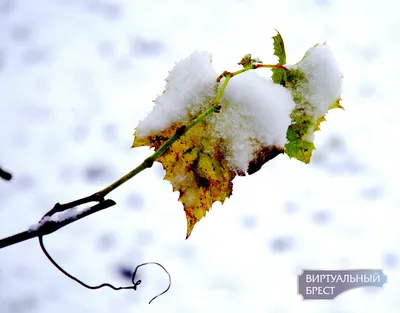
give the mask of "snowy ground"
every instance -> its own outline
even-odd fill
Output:
[[[0,250],[0,313],[51,312],[185,312],[291,312],[302,313],[398,312],[400,304],[399,231],[398,154],[396,138],[400,111],[397,74],[400,68],[395,58],[400,54],[400,35],[399,4],[394,1],[297,0],[289,1],[191,1],[121,1],[84,0],[34,1],[0,0],[0,165],[14,174],[12,182],[0,181],[0,238],[25,230],[57,202],[66,202],[101,189],[138,164],[151,152],[146,148],[130,150],[134,127],[151,109],[153,99],[162,92],[165,78],[175,62],[197,49],[211,51],[216,72],[237,69],[235,65],[244,54],[251,53],[265,62],[274,62],[271,37],[277,28],[284,37],[289,63],[298,62],[307,49],[318,42],[328,42],[344,74],[343,101],[346,111],[332,111],[316,138],[317,151],[310,166],[279,156],[254,175],[234,179],[234,195],[222,206],[217,204],[195,228],[190,239],[185,241],[186,222],[182,207],[158,164],[111,194],[118,205],[68,227],[45,239],[51,253],[66,269],[89,284],[112,282],[117,285],[130,284],[123,272],[142,262],[153,261],[162,263],[172,275],[172,290],[150,304],[146,303],[167,284],[167,277],[159,268],[150,266],[140,269],[141,286],[138,291],[87,290],[62,275],[47,261],[34,240]],[[388,284],[382,289],[369,287],[350,291],[332,301],[304,301],[297,293],[297,276],[303,268],[318,269],[383,268],[388,277]]]

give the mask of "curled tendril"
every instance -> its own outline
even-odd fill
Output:
[[[50,262],[61,272],[69,278],[73,280],[81,285],[86,288],[94,290],[99,289],[104,287],[108,287],[114,290],[121,290],[130,289],[137,290],[137,286],[141,284],[141,280],[135,281],[136,273],[137,275],[137,270],[141,267],[146,265],[153,264],[160,266],[168,275],[169,279],[169,284],[166,290],[154,297],[149,301],[149,304],[158,297],[166,293],[170,289],[171,283],[171,277],[169,273],[165,268],[165,267],[160,264],[156,262],[146,262],[141,264],[136,267],[132,275],[132,286],[116,287],[108,283],[104,283],[96,286],[91,286],[86,284],[77,278],[65,271],[50,255],[44,245],[43,236],[38,236],[39,242],[41,249]]]
[[[164,266],[156,262],[148,262],[140,264],[136,267],[132,275],[132,284],[135,286],[139,285],[141,283],[141,279],[136,282],[134,280],[137,273],[138,268],[145,265],[154,264],[159,266],[168,274],[169,278],[169,284],[166,290],[154,297],[149,301],[149,304],[158,297],[164,294],[170,289],[171,283],[171,277],[167,270],[166,270]]]
[[[43,238],[43,234],[38,235],[39,244],[42,251],[51,263],[61,272],[66,276],[86,288],[94,290],[95,289],[99,289],[104,287],[108,287],[114,290],[121,290],[130,289],[137,290],[137,286],[141,284],[141,280],[135,281],[136,274],[138,269],[144,265],[153,264],[160,266],[167,274],[169,278],[169,283],[167,289],[150,300],[149,304],[155,299],[160,296],[167,292],[170,288],[171,284],[171,277],[168,271],[160,264],[156,262],[149,262],[143,263],[137,266],[132,274],[132,286],[116,287],[108,283],[104,283],[96,286],[91,286],[86,284],[63,269],[50,255],[44,245]],[[50,217],[54,214],[59,212],[63,212],[72,208],[78,205],[84,204],[89,202],[96,201],[100,203],[91,208],[102,205],[107,206],[113,205],[116,203],[111,200],[105,200],[102,196],[100,199],[98,194],[94,194],[94,195],[87,197],[68,203],[62,205],[58,203],[48,212],[42,217],[42,221],[46,217]],[[43,228],[46,224],[42,225]]]

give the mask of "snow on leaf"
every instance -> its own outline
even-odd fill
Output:
[[[260,77],[255,71],[248,71],[232,78],[226,88],[223,97],[224,102],[221,109],[221,113],[213,115],[210,119],[210,123],[214,125],[215,134],[224,139],[227,145],[226,156],[233,168],[238,174],[249,173],[250,166],[249,162],[256,158],[262,151],[266,151],[267,147],[274,146],[283,148],[286,142],[286,132],[291,122],[290,113],[295,106],[295,104],[289,91],[282,86],[272,83],[271,80]],[[256,167],[252,165],[253,169],[251,173]]]
[[[283,152],[283,147],[286,141],[286,132],[291,120],[289,116],[295,105],[288,90],[261,77],[254,72],[246,72],[231,79],[220,102],[221,108],[218,113],[214,113],[191,128],[170,146],[168,150],[157,159],[166,170],[165,179],[171,182],[174,191],[180,191],[179,199],[183,204],[187,222],[187,237],[189,237],[195,224],[204,217],[216,201],[222,202],[232,194],[232,181],[235,176],[255,173],[267,162]],[[171,77],[167,78],[167,91],[157,98],[150,114],[136,127],[133,147],[148,146],[157,150],[183,126],[196,117],[196,113],[212,106],[215,98],[215,76],[202,80],[195,76],[190,82],[197,84],[198,88],[191,88],[188,93],[179,88],[183,83],[175,84]],[[197,54],[189,56],[201,67],[210,66],[208,55]],[[191,79],[179,62],[170,73],[175,77]],[[191,63],[190,71],[196,70]],[[189,64],[186,58],[183,62]],[[172,116],[178,110],[179,114]],[[212,71],[203,69],[207,73]]]
[[[340,103],[342,76],[328,47],[324,44],[315,46],[309,49],[301,61],[295,65],[291,66],[285,65],[288,67],[286,87],[291,92],[294,102],[297,104],[291,114],[292,121],[287,132],[287,142],[285,146],[285,153],[291,158],[293,157],[305,163],[310,163],[312,152],[315,148],[313,142],[314,136],[314,132],[320,130],[320,124],[325,120],[325,116],[328,110],[335,108],[343,108]]]
[[[172,145],[167,151],[156,160],[161,163],[166,171],[164,179],[170,181],[174,191],[179,191],[180,195],[179,199],[183,204],[186,215],[187,223],[187,232],[186,239],[190,236],[194,226],[209,210],[214,202],[218,201],[222,202],[232,194],[232,181],[236,174],[229,166],[224,156],[223,149],[224,145],[221,139],[215,138],[206,121],[202,121],[192,128]],[[174,135],[176,131],[182,124],[173,124],[167,129],[158,133],[143,137],[135,137],[134,142],[132,147],[147,146],[153,147],[157,150],[164,142]]]
[[[174,122],[179,122],[186,123],[208,108],[212,103],[204,100],[208,96],[213,101],[215,94],[216,80],[217,74],[211,64],[211,56],[208,52],[202,51],[195,51],[188,57],[176,63],[168,75],[164,92],[155,99],[155,105],[152,110],[146,118],[140,122],[136,128],[136,132],[140,137],[148,134],[166,129]]]
[[[284,44],[283,40],[279,32],[277,30],[277,35],[276,35],[272,37],[273,41],[274,53],[278,58],[278,64],[281,65],[285,65],[286,63],[286,56]],[[286,81],[286,73],[283,69],[279,68],[276,68],[272,69],[272,81],[277,84],[280,84],[284,86]]]

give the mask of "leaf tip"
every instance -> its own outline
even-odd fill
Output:
[[[344,110],[345,110],[343,106],[342,106],[340,102],[343,99],[339,98],[335,101],[334,100],[334,104],[333,102],[332,105],[328,108],[331,109],[338,108]]]
[[[194,225],[195,225],[197,221],[191,216],[187,214],[186,213],[187,224],[187,228],[186,239],[185,237],[186,241],[190,236],[194,227]]]

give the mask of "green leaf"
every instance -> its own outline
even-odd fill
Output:
[[[323,119],[314,120],[314,114],[315,106],[306,99],[305,94],[307,92],[309,83],[304,72],[299,69],[292,68],[287,74],[287,80],[285,86],[290,91],[296,106],[290,115],[292,122],[288,129],[286,134],[287,142],[284,148],[286,154],[291,158],[295,158],[307,164],[310,162],[313,150],[315,150],[314,143],[308,140]]]
[[[309,116],[301,109],[296,109],[291,113],[292,123],[288,129],[286,134],[287,142],[284,148],[284,152],[291,158],[295,158],[307,164],[310,162],[313,150],[315,150],[315,147],[313,143],[306,139],[309,135],[313,124],[313,119]]]
[[[291,114],[291,124],[288,129],[286,134],[287,142],[285,146],[285,153],[291,158],[295,158],[305,163],[309,163],[315,147],[313,143],[314,132],[320,130],[320,124],[326,120],[325,116],[328,111],[335,108],[343,108],[340,102],[340,97],[336,99],[332,98],[333,102],[329,107],[326,112],[320,112],[316,109],[319,107],[318,103],[312,103],[316,97],[312,94],[319,91],[315,91],[312,87],[312,82],[309,81],[306,73],[302,71],[300,65],[306,58],[310,56],[311,51],[319,45],[317,45],[308,50],[302,60],[285,72],[287,77],[284,86],[289,90],[296,105]]]
[[[274,55],[276,55],[277,56],[279,61],[278,63],[279,65],[283,65],[286,64],[286,56],[284,44],[283,40],[279,32],[277,30],[277,35],[272,37],[273,41],[274,51]]]
[[[316,149],[313,143],[309,141],[300,139],[301,138],[298,138],[294,140],[289,142],[285,145],[285,153],[291,158],[295,158],[298,160],[307,164],[309,163],[311,159],[312,151]]]
[[[283,40],[279,32],[277,30],[277,35],[272,37],[273,41],[274,53],[278,58],[278,65],[282,65],[286,64],[286,56],[284,44]],[[274,68],[276,69],[272,69],[272,79],[274,83],[279,84],[285,86],[286,80],[287,80],[286,75],[286,71],[283,71],[285,70],[278,68]]]

